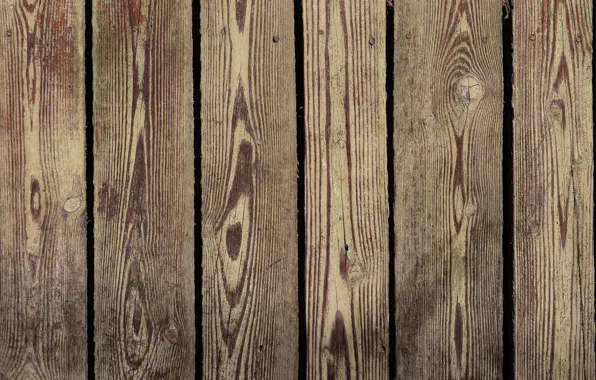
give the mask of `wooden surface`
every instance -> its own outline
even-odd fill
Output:
[[[514,170],[515,230],[514,235],[515,257],[515,368],[518,379],[596,379],[594,304],[593,191],[592,26],[592,1],[586,0],[545,2],[533,0],[524,2],[516,2],[513,14],[514,44]]]
[[[501,379],[502,354],[502,230],[502,160],[503,88],[501,18],[501,2],[489,0],[471,1],[400,0],[395,2],[395,129],[394,138],[395,160],[396,314],[398,379]]]
[[[82,0],[32,1],[0,1],[0,138],[0,380],[87,378],[86,283],[86,210],[84,165],[85,159],[84,63],[84,13]]]
[[[297,215],[296,89],[294,62],[293,5],[290,0],[271,2],[224,0],[203,0],[201,4],[201,111],[203,286],[202,312],[203,379],[296,379],[298,374]]]
[[[194,235],[193,114],[191,0],[157,1],[129,1],[93,0],[94,125],[95,155],[94,185],[95,192],[95,374],[97,379],[192,379],[195,372],[194,283]]]
[[[309,379],[386,379],[388,375],[388,228],[389,205],[387,192],[386,95],[385,91],[386,63],[385,57],[386,7],[384,0],[367,1],[351,0],[339,2],[330,0],[305,0],[303,4],[305,85],[306,154],[305,159],[306,255],[307,374]]]

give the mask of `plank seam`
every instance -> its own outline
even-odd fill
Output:
[[[87,231],[86,235],[87,243],[87,252],[86,256],[87,272],[87,338],[88,346],[87,353],[88,357],[87,366],[87,377],[91,379],[95,379],[95,348],[94,325],[94,291],[95,287],[94,252],[94,192],[95,188],[93,180],[94,168],[94,133],[93,110],[93,65],[92,56],[93,48],[92,1],[85,1],[85,38],[84,55],[85,77],[85,106],[86,118],[85,141],[85,164]]]
[[[202,189],[200,180],[202,176],[201,155],[196,153],[201,151],[201,105],[201,93],[200,89],[201,71],[200,46],[201,46],[200,20],[200,0],[192,0],[191,8],[192,16],[192,51],[193,73],[193,123],[195,130],[193,136],[194,166],[195,177],[194,206],[194,235],[199,249],[195,252],[195,263],[203,263],[203,243],[201,231],[202,221]],[[194,301],[195,319],[195,331],[202,332],[202,319],[203,269],[202,265],[195,265],[195,293],[199,298],[195,297]],[[200,337],[195,336],[195,345],[196,349],[195,360],[196,375],[199,374],[203,378],[203,342],[201,333]],[[199,182],[197,185],[197,178],[199,178]]]
[[[397,379],[397,365],[396,360],[392,360],[396,354],[396,324],[395,285],[395,183],[394,156],[394,149],[393,145],[394,137],[394,115],[393,111],[394,99],[394,36],[395,20],[393,1],[386,1],[386,7],[387,26],[386,37],[386,98],[387,137],[386,135],[387,151],[387,168],[388,178],[387,182],[388,190],[389,212],[389,230],[388,234],[389,262],[389,279],[388,283],[389,315],[389,330],[388,367],[389,379]]]
[[[503,3],[503,33],[502,37],[504,86],[503,97],[504,106],[503,135],[503,160],[502,164],[503,178],[503,244],[503,281],[502,285],[503,297],[503,359],[502,370],[504,379],[515,379],[515,367],[514,363],[515,357],[514,328],[515,313],[514,308],[514,253],[513,238],[514,234],[513,185],[513,129],[514,111],[512,103],[513,87],[513,26],[512,18],[513,4],[509,4],[506,0]]]
[[[307,327],[306,304],[306,236],[305,195],[305,160],[306,148],[305,135],[306,131],[305,116],[305,93],[304,52],[305,48],[304,41],[303,11],[301,0],[294,0],[295,55],[296,97],[297,129],[296,133],[297,139],[298,184],[297,195],[298,218],[297,222],[298,236],[298,288],[299,310],[299,326],[298,349],[299,353],[298,368],[298,379],[307,380]]]

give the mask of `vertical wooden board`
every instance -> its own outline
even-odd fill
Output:
[[[501,379],[502,355],[502,157],[503,91],[501,1],[488,0],[472,1],[399,0],[395,2],[395,148],[396,314],[398,379]]]
[[[93,33],[95,160],[94,180],[95,188],[95,374],[97,379],[192,379],[195,371],[194,284],[194,191],[192,43],[191,0],[131,1],[93,0]]]
[[[85,156],[84,63],[84,2],[77,0],[21,1],[0,1],[0,124],[0,379],[28,379],[87,378],[86,285],[86,208],[84,163]]]
[[[201,110],[203,285],[203,379],[296,379],[298,372],[297,222],[296,129],[293,5],[290,0],[271,2],[251,0],[203,0],[201,4]]]
[[[592,0],[530,1],[516,2],[513,17],[514,41],[514,179],[515,317],[515,368],[518,379],[596,379],[594,300],[593,195],[592,25]]]
[[[360,1],[304,0],[305,91],[306,149],[305,165],[306,239],[307,256],[306,261],[307,372],[310,379],[386,379],[388,375],[388,252],[389,208],[387,186],[386,66],[386,5],[384,0]]]

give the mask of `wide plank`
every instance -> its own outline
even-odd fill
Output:
[[[363,1],[303,0],[305,93],[306,153],[305,159],[306,273],[307,371],[309,379],[386,379],[388,375],[388,355],[389,221],[387,157],[386,76],[386,5],[384,0]]]
[[[502,186],[503,91],[501,1],[487,0],[396,0],[395,5],[395,132],[394,136],[395,164],[395,243],[396,345],[398,379],[498,379],[502,377],[502,233],[503,229]]]
[[[593,221],[593,183],[592,14],[592,0],[565,0],[553,1],[529,0],[516,2],[513,14],[514,50],[514,227],[515,271],[515,366],[517,379],[596,379]]]
[[[201,162],[202,236],[203,249],[202,308],[203,379],[296,379],[298,374],[298,314],[297,185],[296,94],[294,52],[293,3],[289,0],[270,2],[246,0],[202,0],[201,5]]]
[[[0,128],[0,380],[39,379],[87,379],[86,285],[86,224],[87,220],[85,170],[84,2],[80,0],[63,0],[13,1],[1,0],[0,5]]]
[[[192,43],[191,0],[131,0],[127,1],[93,0],[93,80],[95,218],[95,378],[100,379],[193,379],[195,371],[194,283],[194,188]]]

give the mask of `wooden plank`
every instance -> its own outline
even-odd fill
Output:
[[[128,1],[93,0],[93,33],[95,157],[94,183],[96,200],[95,205],[95,374],[97,379],[192,379],[195,371],[194,284],[194,219],[192,33],[191,0],[151,1],[132,0]]]
[[[307,256],[306,266],[307,367],[308,377],[314,379],[386,379],[388,375],[388,258],[389,204],[388,199],[386,100],[385,84],[386,76],[386,6],[384,0],[360,1],[304,0],[305,88],[306,151],[305,164],[306,240]]]
[[[203,379],[296,379],[298,372],[297,221],[296,124],[293,17],[293,1],[258,2],[247,0],[203,0],[201,5],[201,111],[203,286]]]
[[[86,208],[84,164],[85,160],[84,59],[84,3],[78,0],[32,1],[0,1],[0,158],[0,379],[87,379],[86,284]]]
[[[395,123],[394,146],[395,152],[396,314],[398,378],[411,379],[501,379],[502,355],[502,133],[503,91],[501,1],[427,0],[400,0],[395,2]]]
[[[596,379],[594,300],[593,193],[592,35],[592,0],[552,1],[531,0],[516,3],[513,15],[514,43],[514,176],[515,316],[515,368],[518,379]]]

